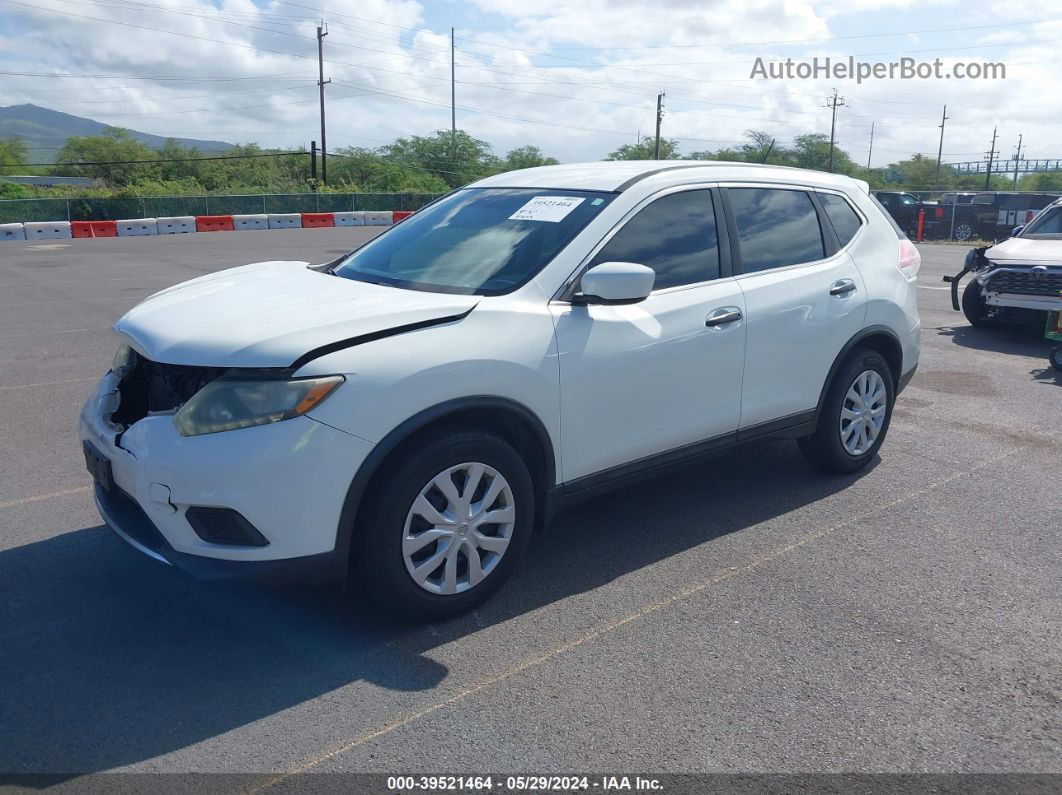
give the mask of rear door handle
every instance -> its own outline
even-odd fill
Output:
[[[840,279],[832,284],[829,291],[830,295],[835,296],[843,296],[856,290],[856,283],[851,279]]]
[[[735,307],[724,307],[713,311],[708,316],[704,324],[708,327],[715,327],[735,322],[742,319],[743,315],[739,308]]]

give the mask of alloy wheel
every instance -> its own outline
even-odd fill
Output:
[[[887,390],[884,381],[878,372],[868,369],[863,371],[854,379],[847,392],[841,407],[839,429],[841,440],[845,449],[850,455],[859,456],[867,452],[874,444],[880,434],[884,423],[887,406]]]
[[[433,477],[420,491],[407,515],[403,532],[402,553],[407,571],[418,586],[434,594],[451,595],[464,592],[476,586],[495,570],[509,545],[516,522],[516,509],[510,485],[498,471],[483,463],[469,462],[451,467]]]

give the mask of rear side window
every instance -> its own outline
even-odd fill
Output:
[[[817,212],[809,195],[804,191],[763,188],[728,188],[728,194],[737,230],[743,272],[747,273],[815,261],[824,258],[825,250]]]
[[[824,208],[837,236],[841,248],[848,244],[862,225],[862,220],[851,206],[847,200],[835,194],[819,193],[818,197]]]
[[[720,274],[718,238],[714,211],[710,190],[696,190],[667,195],[649,204],[628,221],[597,254],[591,264],[613,261],[638,263],[653,268],[656,274],[654,290],[701,282],[718,278]]]
[[[880,211],[883,217],[886,219],[900,239],[906,238],[906,235],[896,222],[895,220],[874,194],[870,194],[870,198]]]

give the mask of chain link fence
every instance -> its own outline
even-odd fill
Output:
[[[173,197],[72,198],[66,199],[24,199],[0,200],[0,223],[47,221],[85,221],[205,215],[362,211],[417,210],[436,198],[438,194],[400,193],[303,193],[297,194],[214,195]]]
[[[1011,236],[1013,229],[1029,222],[1036,214],[1059,198],[1058,192],[1006,191],[988,191],[955,189],[950,191],[925,191],[873,190],[874,195],[912,240],[919,237],[923,240],[954,241],[976,243],[989,243]]]

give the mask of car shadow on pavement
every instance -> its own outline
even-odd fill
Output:
[[[101,525],[0,552],[0,774],[50,773],[73,776],[149,760],[222,735],[360,680],[394,692],[426,691],[441,685],[450,672],[428,654],[434,648],[606,583],[669,557],[816,502],[850,485],[858,476],[828,477],[810,469],[791,442],[762,442],[584,503],[559,517],[534,543],[511,583],[475,613],[429,627],[387,620],[333,588],[238,582],[204,584],[135,553]],[[410,706],[410,696],[354,703],[353,708],[382,724]],[[285,739],[261,729],[259,758]],[[228,754],[217,740],[219,763]],[[306,732],[330,733],[309,723]]]
[[[979,327],[965,325],[952,327],[948,326],[937,328],[938,335],[951,337],[956,344],[969,348],[1007,354],[1043,358],[1046,367],[1033,369],[1030,374],[1034,380],[1044,383],[1062,385],[1062,371],[1055,370],[1048,362],[1048,356],[1053,345],[1057,344],[1045,339],[1042,327],[1029,325],[1009,325],[1000,323],[994,325]]]

